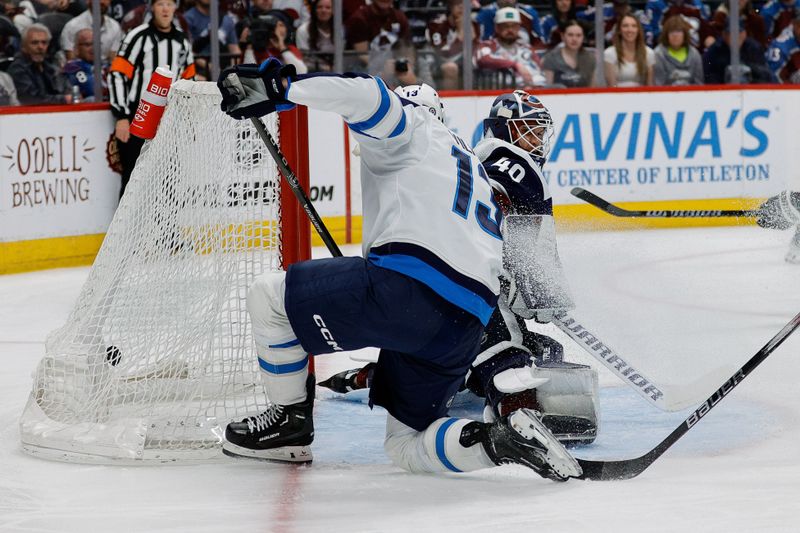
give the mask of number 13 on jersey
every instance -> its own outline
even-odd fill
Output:
[[[453,145],[451,155],[457,159],[458,181],[453,206],[453,211],[464,219],[469,220],[470,207],[472,202],[473,182],[473,172],[472,159],[469,155]],[[476,199],[475,218],[480,227],[495,238],[502,240],[500,229],[503,214],[491,193],[489,199],[494,209],[494,216],[492,216],[492,207]],[[483,166],[478,164],[478,176],[488,184],[488,180]]]

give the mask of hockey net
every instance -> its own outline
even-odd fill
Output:
[[[249,121],[233,121],[219,110],[220,97],[215,84],[179,81],[173,87],[156,137],[145,145],[127,189],[82,291],[65,325],[47,336],[45,355],[35,372],[33,389],[20,422],[22,448],[32,454],[65,461],[130,463],[210,460],[221,456],[221,438],[227,422],[265,409],[269,401],[261,384],[245,302],[247,289],[254,277],[308,256],[308,233],[290,192],[283,185],[274,163]],[[290,160],[300,161],[298,176],[307,165],[302,156],[300,110],[281,115],[281,128],[272,114],[266,124]]]

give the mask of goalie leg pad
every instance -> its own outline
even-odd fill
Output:
[[[272,272],[259,276],[249,290],[247,297],[247,308],[253,324],[253,333],[262,377],[268,396],[272,402],[282,405],[289,405],[303,402],[307,398],[305,385],[308,374],[309,355],[302,347],[290,325],[285,308],[285,272]]]
[[[387,454],[395,465],[407,471],[418,473],[451,472],[466,472],[496,466],[477,440],[461,439],[464,428],[474,421],[454,418],[439,418],[423,431],[417,431],[401,422],[388,414],[384,447]]]
[[[544,364],[543,366],[534,368],[534,377],[548,378],[547,382],[536,388],[536,399],[543,421],[562,442],[574,442],[589,443],[596,437],[599,423],[598,379],[597,372],[589,366],[569,363]]]

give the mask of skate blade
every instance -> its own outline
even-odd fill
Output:
[[[516,411],[510,416],[510,421],[517,431],[527,439],[539,441],[547,450],[544,458],[563,482],[572,477],[578,477],[584,472],[576,460],[537,417],[535,412],[529,409],[524,408]]]
[[[301,463],[311,463],[313,459],[313,455],[310,446],[287,446],[278,448],[259,450],[255,450],[238,446],[229,442],[224,442],[222,451],[225,455],[237,458],[248,458],[271,462],[296,464]]]

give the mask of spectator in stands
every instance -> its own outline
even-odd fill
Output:
[[[100,39],[102,56],[110,62],[116,54],[124,35],[118,22],[107,15],[112,0],[100,0],[100,11],[102,15]],[[93,29],[91,9],[88,9],[68,22],[62,30],[60,37],[60,45],[68,61],[76,57],[74,46],[76,42],[76,35],[80,29]]]
[[[744,18],[748,35],[765,47],[768,43],[766,24],[763,17],[754,9],[750,0],[739,0],[739,6],[740,16]],[[710,23],[715,33],[715,38],[719,38],[724,28],[728,27],[728,7],[727,2],[722,2],[715,11]],[[707,47],[711,45],[713,41],[707,43]]]
[[[576,12],[577,20],[585,24],[592,29],[588,39],[586,39],[588,46],[599,46],[604,48],[611,44],[616,26],[621,17],[630,14],[634,14],[629,4],[629,0],[614,0],[611,2],[606,2],[603,6],[604,32],[603,41],[599,42],[594,33],[595,8],[593,4],[584,10]]]
[[[740,79],[741,83],[769,83],[775,80],[766,62],[765,51],[758,42],[751,38],[747,34],[745,21],[740,22],[740,33],[738,39],[740,46],[740,59],[742,69]],[[731,83],[732,79],[730,66],[731,62],[731,51],[730,47],[731,37],[728,26],[723,30],[721,39],[716,40],[714,44],[707,49],[703,56],[703,67],[706,84],[720,84]]]
[[[605,49],[604,56],[604,69],[607,84],[612,87],[628,87],[647,86],[653,84],[653,69],[655,60],[654,51],[645,44],[643,28],[638,19],[632,15],[624,15],[619,21],[615,28],[611,46]]]
[[[108,15],[121,24],[125,16],[132,11],[141,6],[147,6],[150,0],[111,0],[110,7],[108,13]],[[89,9],[91,9],[91,3],[89,3]]]
[[[68,20],[73,17],[78,16],[85,8],[85,4],[79,0],[20,0],[13,21],[21,31],[32,23],[37,22],[45,23],[40,19],[43,15],[50,14],[59,14],[64,15],[63,19]]]
[[[767,35],[769,40],[775,39],[782,33],[785,28],[789,26],[797,13],[800,12],[800,0],[769,0],[762,8],[760,12],[765,22]]]
[[[304,0],[272,0],[272,9],[284,12],[290,19],[289,29],[291,33],[294,33],[295,28],[296,28],[310,20],[310,11]]]
[[[152,12],[150,4],[152,0],[147,0],[147,2],[136,5],[136,7],[124,14],[120,22],[123,32],[127,34],[131,30],[143,24],[149,24],[152,19]],[[190,34],[189,25],[181,12],[177,11],[173,19],[174,26],[188,36]]]
[[[285,64],[294,65],[298,74],[304,74],[309,71],[303,60],[303,56],[298,48],[287,42],[288,26],[291,22],[290,16],[282,19],[274,13],[262,16],[252,21],[249,32],[255,62],[260,63],[270,57],[275,57]]]
[[[197,0],[192,8],[186,11],[184,15],[189,25],[190,37],[193,47],[193,52],[198,56],[210,56],[210,37],[209,33],[211,17],[210,12],[210,0]],[[218,33],[221,52],[226,53],[233,57],[238,58],[242,54],[239,44],[239,39],[235,27],[235,21],[228,13],[220,15]],[[228,62],[223,61],[223,65],[227,66]]]
[[[78,86],[80,93],[81,101],[88,102],[95,101],[94,88],[94,64],[93,31],[87,27],[77,32],[74,45],[75,57],[66,63],[63,70],[65,76],[70,86]],[[103,61],[103,72],[107,75],[108,64]],[[103,85],[107,91],[107,86],[104,79]],[[99,100],[105,99],[102,94]]]
[[[640,18],[645,30],[646,42],[649,45],[655,45],[658,41],[660,34],[660,30],[665,20],[671,16],[678,14],[683,15],[688,19],[694,19],[695,22],[691,23],[694,31],[700,28],[700,20],[706,21],[710,18],[711,14],[709,7],[701,0],[647,0],[644,11]]]
[[[702,52],[708,44],[713,43],[715,33],[713,28],[708,21],[709,15],[708,7],[699,0],[648,0],[645,11],[644,20],[646,43],[650,46],[655,46],[659,41],[662,26],[665,20],[676,15],[682,16],[690,25],[690,44]]]
[[[72,100],[66,81],[55,64],[49,61],[46,57],[47,50],[51,40],[51,34],[47,27],[38,23],[34,23],[25,28],[22,33],[22,39],[21,50],[9,67],[8,72],[13,79],[19,100],[24,104],[71,104]]]
[[[541,23],[542,39],[549,48],[553,48],[561,42],[561,34],[568,22],[576,19],[576,9],[573,0],[551,0],[551,12],[540,19]]]
[[[311,7],[310,20],[298,28],[296,36],[297,47],[306,55],[305,61],[311,71],[332,71],[335,49],[333,40],[335,29],[333,23],[333,0],[316,0]]]
[[[585,49],[583,45],[584,41],[584,31],[582,25],[577,20],[571,20],[563,25],[562,35],[562,42],[546,54],[543,59],[543,68],[548,85],[560,85],[566,87],[589,87],[593,85],[596,62],[594,52]]]
[[[412,46],[417,50],[427,47],[429,42],[427,38],[427,28],[429,21],[433,19],[436,15],[443,13],[447,10],[446,4],[446,0],[397,0],[395,4],[407,17],[409,24],[410,38]]]
[[[481,8],[477,15],[477,21],[480,27],[481,33],[480,39],[486,41],[494,36],[496,14],[499,9],[508,8],[514,8],[518,10],[520,14],[520,27],[519,38],[523,44],[529,44],[535,48],[544,48],[545,44],[542,36],[542,32],[539,14],[533,6],[518,4],[516,0],[497,0],[496,2]]]
[[[0,106],[16,106],[20,105],[13,79],[11,77],[7,72],[0,71]]]
[[[381,75],[389,85],[406,85],[418,83],[413,69],[414,51],[410,41],[410,28],[407,19],[402,11],[394,8],[392,0],[373,0],[371,4],[363,6],[345,22],[345,31],[348,47],[358,53],[356,69],[366,70],[370,75]]]
[[[428,39],[432,48],[436,53],[436,78],[440,79],[439,88],[446,90],[460,88],[461,70],[463,66],[463,44],[464,40],[463,25],[464,15],[463,2],[459,0],[448,0],[448,13],[440,15],[428,23],[427,31]],[[471,20],[470,29],[470,37],[473,42],[473,50],[477,44],[478,28],[475,22]],[[471,60],[467,63],[471,66]]]
[[[520,42],[518,37],[521,24],[521,16],[519,10],[512,7],[499,9],[495,15],[495,28],[494,37],[486,41],[482,41],[476,50],[476,63],[479,69],[488,70],[509,70],[514,73],[516,86],[520,88],[534,86],[544,86],[547,82],[541,67],[539,56],[530,45]]]
[[[776,39],[772,43],[767,53],[768,64],[774,75],[777,80],[784,83],[800,84],[800,10],[795,16],[790,27],[785,29],[783,33]]]
[[[152,74],[158,66],[166,66],[172,70],[174,76],[184,79],[194,78],[195,68],[191,45],[186,35],[174,25],[174,19],[177,8],[177,0],[153,0],[151,5],[152,15],[151,21],[132,30],[125,37],[111,66],[108,81],[111,111],[116,120],[115,135],[123,169],[120,196],[123,194],[144,141],[130,134],[130,124],[138,106],[139,100]]]
[[[659,39],[659,44],[655,50],[654,81],[655,85],[665,86],[686,85],[701,85],[704,81],[702,56],[690,43],[689,25],[679,14],[665,20]]]
[[[4,70],[3,65],[18,52],[20,33],[10,18],[13,14],[7,11],[9,18],[0,14],[0,70]]]

